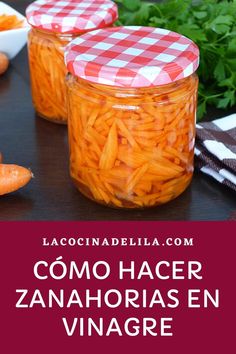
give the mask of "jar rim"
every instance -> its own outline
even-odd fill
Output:
[[[196,80],[198,84],[198,77],[196,73],[193,74],[187,78],[182,79],[176,82],[164,85],[152,87],[153,88],[143,87],[134,88],[124,87],[118,87],[94,83],[84,79],[79,78],[74,76],[68,72],[66,80],[68,86],[72,83],[72,85],[78,85],[78,90],[73,92],[80,94],[79,86],[87,85],[87,89],[99,95],[108,93],[107,94],[113,98],[122,99],[123,97],[126,101],[127,98],[131,99],[140,99],[144,95],[150,94],[150,88],[153,97],[159,97],[167,96],[171,95],[181,88],[184,83],[192,78],[191,89],[187,93],[177,96],[171,99],[173,103],[178,101],[183,100],[188,96],[192,94],[196,89]],[[169,99],[163,100],[163,99],[157,103],[160,104],[166,105]],[[145,101],[141,103],[145,106]],[[147,104],[151,104],[148,101]],[[70,81],[71,78],[73,81]]]

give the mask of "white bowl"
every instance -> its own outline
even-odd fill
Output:
[[[3,31],[0,31],[0,52],[1,52],[5,53],[8,57],[9,59],[13,59],[20,51],[23,48],[27,41],[27,35],[30,28],[30,27],[27,22],[25,17],[11,7],[6,4],[2,2],[0,2],[0,14],[15,15],[20,19],[24,20],[24,23],[22,28]]]

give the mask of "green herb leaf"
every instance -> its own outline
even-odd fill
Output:
[[[223,98],[219,100],[217,104],[217,108],[221,108],[224,109],[229,105],[230,99],[228,98]]]
[[[131,0],[133,1],[127,0],[123,0],[122,2],[126,9],[130,10],[131,11],[135,11],[139,9],[141,5],[141,0]]]
[[[219,81],[219,85],[218,83],[219,87],[231,87],[229,88],[233,87],[233,78],[232,76],[228,78],[224,80],[223,79],[220,83]]]
[[[215,68],[214,73],[214,77],[219,81],[224,80],[226,77],[225,66],[223,60],[220,59],[218,62],[218,63]]]
[[[236,98],[234,90],[229,90],[225,92],[225,96],[228,100],[229,98],[229,102],[232,107],[236,102]]]
[[[196,42],[203,41],[207,41],[206,35],[203,33],[201,28],[196,24],[184,24],[177,27],[180,33],[190,38],[194,41]]]
[[[230,15],[219,15],[210,23],[209,27],[215,32],[219,34],[223,34],[229,31],[230,27],[233,23],[234,22],[234,18]]]
[[[236,0],[163,0],[157,3],[140,0],[115,0],[120,5],[118,25],[139,25],[161,27],[181,33],[196,42],[200,49],[200,66],[198,70],[199,80],[200,78],[199,93],[198,119],[201,119],[206,112],[208,104],[214,105],[219,108],[227,108],[236,104]]]
[[[202,101],[204,102],[199,103],[197,111],[198,118],[201,119],[204,115],[206,112],[206,101]]]
[[[201,11],[197,12],[193,12],[193,14],[196,18],[200,20],[201,19],[203,19],[207,17],[208,13],[205,11]]]

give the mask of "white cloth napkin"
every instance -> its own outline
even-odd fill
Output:
[[[226,185],[236,191],[236,113],[220,119],[217,119],[211,122],[206,122],[197,124],[196,144],[195,151],[195,163],[196,167],[219,182]]]

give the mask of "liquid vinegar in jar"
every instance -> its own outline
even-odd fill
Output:
[[[161,29],[141,27],[124,27],[107,29],[89,33],[73,41],[66,49],[65,58],[69,73],[67,80],[69,112],[68,121],[69,125],[70,169],[71,176],[79,191],[92,200],[105,205],[118,208],[142,208],[151,207],[165,203],[179,196],[192,181],[195,134],[195,123],[198,81],[196,71],[199,61],[199,52],[197,46],[190,40],[176,33]],[[77,50],[81,44],[84,50]],[[100,39],[100,46],[96,45]]]

